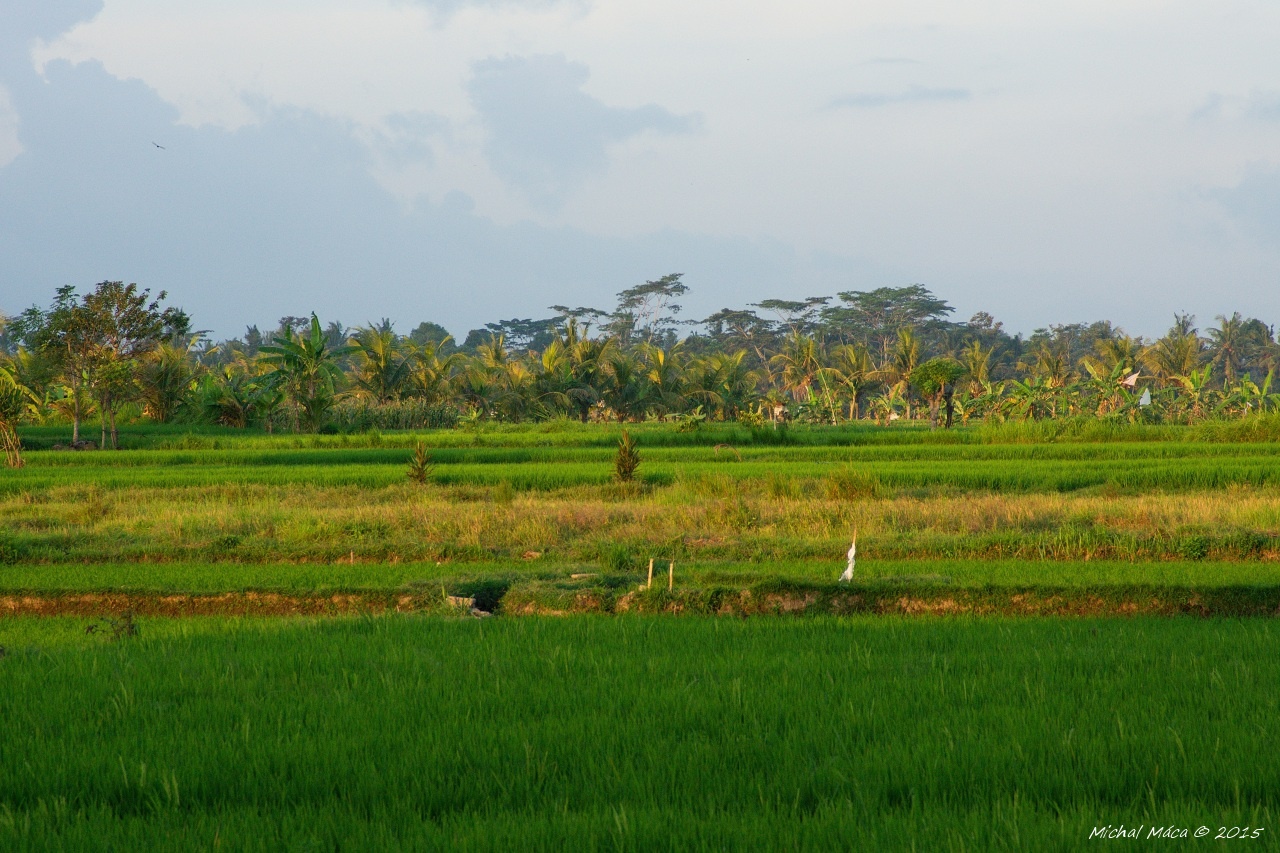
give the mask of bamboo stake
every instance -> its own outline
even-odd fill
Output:
[[[674,570],[674,561],[671,561],[669,565],[669,581],[668,588],[669,592],[673,590]]]
[[[653,575],[654,560],[652,557],[649,562],[648,571],[648,578],[646,586],[646,589],[651,588]]]

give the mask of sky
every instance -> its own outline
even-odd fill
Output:
[[[1270,0],[985,0],[788,0],[163,0],[0,0],[0,313],[49,302],[56,287],[119,279],[163,291],[217,338],[296,314],[360,325],[389,317],[404,334],[421,321],[439,322],[460,337],[487,321],[552,315],[552,303],[613,308],[617,291],[675,272],[684,273],[686,319],[755,302],[921,283],[955,306],[960,321],[983,309],[1014,331],[1109,318],[1133,334],[1160,335],[1178,311],[1196,313],[1203,327],[1234,311],[1280,323],[1280,5]]]

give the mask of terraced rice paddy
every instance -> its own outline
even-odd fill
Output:
[[[1233,844],[1269,847],[1276,807],[1277,614],[1280,605],[1280,443],[1170,427],[1045,435],[1027,430],[793,429],[630,427],[641,443],[639,482],[611,481],[618,428],[557,424],[406,434],[293,437],[152,428],[126,432],[120,453],[29,450],[27,467],[0,477],[0,795],[0,845],[22,850],[104,846],[148,849],[432,846],[560,848],[1084,849],[1096,825],[1263,826],[1260,837]],[[414,440],[430,445],[434,469],[421,487],[404,476]],[[836,585],[855,528],[860,552],[855,584]],[[23,436],[30,448],[50,447],[62,434],[48,426]],[[465,598],[497,616],[477,620],[455,604]]]

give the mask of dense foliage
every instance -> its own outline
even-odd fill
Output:
[[[102,415],[104,447],[116,413],[125,405],[153,420],[306,431],[447,427],[466,420],[535,421],[567,416],[586,421],[678,420],[692,428],[704,420],[738,420],[756,426],[784,419],[830,423],[871,418],[880,423],[928,418],[934,427],[974,421],[1036,421],[1081,416],[1135,423],[1194,423],[1280,409],[1272,384],[1280,354],[1273,328],[1235,313],[1201,334],[1192,316],[1178,315],[1167,333],[1154,341],[1128,335],[1110,323],[1054,325],[1026,337],[1010,335],[985,311],[962,323],[947,319],[954,309],[919,284],[796,301],[769,299],[744,309],[723,309],[699,321],[677,321],[685,286],[676,273],[621,292],[614,312],[554,305],[555,316],[542,320],[512,319],[471,331],[459,347],[442,327],[426,321],[403,337],[387,321],[351,329],[316,318],[284,317],[269,335],[251,326],[244,337],[215,343],[191,331],[186,315],[121,282],[103,282],[83,298],[62,287],[48,310],[34,306],[9,322],[3,333],[5,368],[38,402],[26,417],[67,418],[74,426],[95,410]]]

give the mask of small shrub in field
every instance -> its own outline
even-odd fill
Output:
[[[430,453],[422,441],[417,441],[415,445],[415,451],[410,463],[407,475],[413,482],[423,485],[427,483],[434,469]]]
[[[613,544],[604,555],[604,566],[615,573],[624,573],[632,571],[635,567],[636,561],[629,549],[625,545]]]
[[[614,460],[615,478],[620,482],[629,482],[633,480],[640,463],[640,457],[634,440],[625,429],[620,440],[617,453]]]
[[[1183,536],[1178,543],[1177,550],[1180,557],[1187,560],[1202,560],[1209,554],[1210,543],[1207,537],[1200,535]]]

